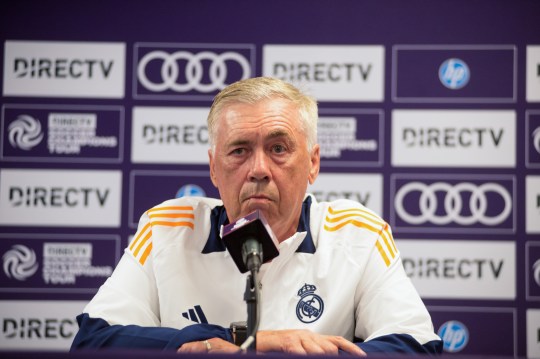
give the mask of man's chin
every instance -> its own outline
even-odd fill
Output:
[[[252,213],[257,210],[259,210],[263,217],[268,221],[271,216],[272,211],[270,209],[268,205],[264,205],[257,203],[259,204],[252,204],[244,207],[239,218],[245,217],[246,216]]]

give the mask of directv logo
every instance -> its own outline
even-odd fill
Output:
[[[448,321],[442,325],[439,329],[438,334],[443,341],[443,348],[445,352],[458,352],[465,348],[467,344],[469,339],[469,335],[467,327],[462,323],[458,321]]]
[[[455,58],[450,58],[443,62],[439,69],[439,78],[442,84],[446,87],[450,89],[455,90],[460,89],[464,87],[468,84],[470,77],[470,72],[469,68],[465,62],[459,59]]]

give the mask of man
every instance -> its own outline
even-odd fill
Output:
[[[237,352],[239,341],[230,332],[229,323],[246,320],[246,305],[243,298],[246,276],[238,271],[220,236],[222,227],[258,209],[263,213],[279,242],[279,255],[260,269],[261,319],[256,345],[259,352],[284,352],[298,354],[336,354],[342,351],[359,356],[371,352],[440,353],[443,344],[434,333],[429,314],[405,273],[388,225],[372,212],[357,202],[347,200],[319,203],[305,192],[309,183],[313,184],[319,172],[320,152],[317,142],[317,106],[315,101],[291,85],[273,78],[253,78],[232,84],[216,96],[208,117],[210,143],[209,160],[211,181],[219,190],[221,200],[189,197],[167,201],[143,213],[136,236],[114,272],[78,318],[80,328],[72,348],[116,347],[169,349],[181,352]],[[304,311],[306,303],[317,310]]]

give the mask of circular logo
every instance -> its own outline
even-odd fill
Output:
[[[453,90],[458,89],[465,87],[468,83],[470,79],[470,71],[466,63],[460,59],[456,58],[450,58],[443,62],[439,68],[439,78],[442,84],[446,87]]]
[[[296,310],[297,317],[304,323],[311,323],[315,321],[320,317],[323,312],[324,308],[324,304],[322,300],[319,296],[315,294],[310,293],[301,297],[300,301],[297,305]]]
[[[194,184],[188,184],[183,186],[178,190],[176,194],[176,198],[187,197],[205,197],[206,195],[205,191],[199,186]]]
[[[533,276],[536,283],[536,284],[540,286],[540,259],[537,259],[533,265]]]
[[[504,187],[496,183],[486,183],[479,185],[467,182],[460,183],[453,185],[442,182],[436,182],[428,185],[420,182],[410,182],[399,189],[395,197],[395,210],[402,219],[410,224],[417,225],[429,222],[438,225],[444,225],[454,222],[460,225],[471,225],[479,222],[485,225],[494,226],[500,224],[512,213],[512,198]],[[504,207],[497,215],[488,216],[488,196],[490,192],[497,194],[504,201]],[[404,203],[406,195],[416,191],[421,193],[418,200],[419,214],[411,213],[405,209]],[[464,193],[470,193],[468,204],[470,215],[462,213]],[[445,193],[443,204],[444,214],[439,207],[437,192]]]
[[[533,132],[532,134],[533,138],[533,144],[536,151],[540,154],[540,127],[537,127]]]
[[[441,338],[443,342],[443,350],[447,352],[458,352],[465,348],[468,342],[469,338],[469,333],[467,327],[462,323],[458,321],[448,321],[441,325],[439,329],[438,334]]]
[[[186,92],[194,90],[205,93],[223,89],[227,85],[228,71],[227,62],[230,61],[236,62],[242,69],[242,74],[241,79],[245,79],[251,76],[251,70],[250,65],[244,56],[238,53],[229,51],[219,54],[207,51],[205,51],[195,54],[185,51],[178,51],[171,54],[164,51],[152,51],[142,57],[137,67],[138,78],[141,84],[150,91],[159,92],[170,90],[177,92]],[[146,72],[149,64],[154,61],[161,62],[160,75],[160,79],[153,81],[149,79]],[[208,73],[205,74],[203,62],[210,62]],[[209,77],[210,83],[203,82],[204,77]],[[181,64],[185,63],[185,66],[181,66]]]
[[[27,247],[22,245],[15,245],[3,255],[3,268],[4,272],[8,278],[12,278],[23,281],[35,274],[38,268],[35,252]]]
[[[29,150],[40,143],[43,138],[43,133],[41,133],[41,123],[29,115],[19,115],[16,120],[9,125],[8,129],[9,143],[15,148],[19,148],[23,150]]]

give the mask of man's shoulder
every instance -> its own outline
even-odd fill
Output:
[[[338,213],[354,212],[363,213],[369,215],[369,216],[382,222],[384,222],[380,215],[375,212],[361,203],[353,200],[347,199],[337,199],[329,201],[323,201],[319,202],[314,198],[312,196],[312,211],[319,211],[328,214],[334,215]]]
[[[181,197],[167,200],[153,207],[149,211],[169,209],[182,209],[195,211],[204,209],[211,210],[216,207],[223,205],[222,201],[218,199],[206,197]]]
[[[152,239],[154,243],[154,247],[161,247],[170,245],[174,242],[183,241],[187,244],[198,246],[200,251],[208,239],[209,234],[213,227],[212,220],[215,215],[213,210],[222,205],[222,201],[217,199],[204,197],[182,197],[164,201],[150,209],[146,212],[148,217],[152,233]]]
[[[322,227],[325,232],[339,232],[351,230],[366,230],[377,234],[388,226],[386,222],[375,212],[359,202],[347,199],[335,199],[337,200],[318,202],[314,200],[312,203],[312,213],[314,218],[319,218],[322,223]]]
[[[207,227],[209,222],[214,215],[214,209],[223,205],[221,200],[205,197],[183,197],[167,200],[157,205],[146,211],[147,218],[149,219],[150,224],[154,230],[158,228],[165,229],[170,228],[188,227],[193,230],[196,226],[200,229]]]

